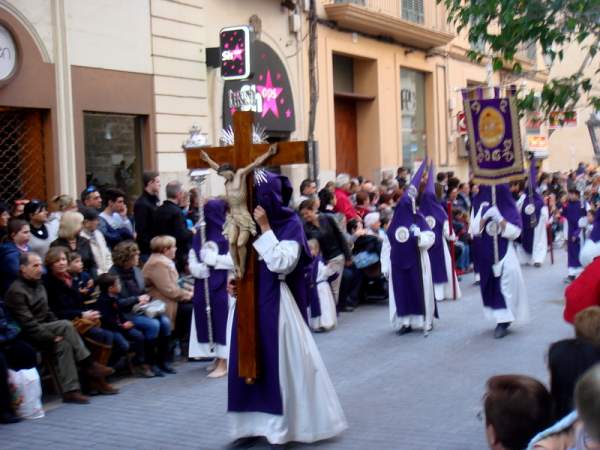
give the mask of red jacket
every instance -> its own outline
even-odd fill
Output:
[[[354,219],[359,217],[351,202],[349,198],[349,194],[342,189],[336,188],[335,192],[336,202],[335,206],[334,211],[344,214],[347,220]]]
[[[575,315],[579,312],[591,306],[600,306],[600,258],[596,258],[592,263],[588,265],[585,269],[565,290],[565,296],[566,300],[564,312],[564,318],[568,323],[573,323]]]

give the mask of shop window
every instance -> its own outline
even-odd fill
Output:
[[[421,24],[425,23],[424,22],[424,0],[402,0],[402,18],[409,21]]]
[[[143,153],[142,144],[142,128],[144,117],[140,116],[112,114],[84,113],[86,180],[87,184],[96,186],[101,190],[110,187],[117,187],[125,192],[130,202],[141,192],[142,188]]]
[[[402,68],[400,72],[400,87],[402,119],[402,137],[403,159],[403,166],[408,167],[412,167],[415,161],[423,160],[426,154],[425,99],[425,77],[424,73],[418,71]]]

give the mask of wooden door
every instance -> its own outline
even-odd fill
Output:
[[[353,176],[358,176],[358,171],[357,138],[356,107],[355,101],[349,99],[335,98],[335,126],[336,148],[336,173],[347,173]]]

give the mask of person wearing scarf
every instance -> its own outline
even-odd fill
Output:
[[[260,357],[260,375],[252,385],[238,376],[237,311],[234,318],[230,349],[228,384],[228,409],[233,439],[257,436],[264,436],[272,446],[292,441],[310,443],[334,437],[347,428],[347,422],[334,388],[307,323],[307,309],[308,287],[304,276],[312,259],[300,219],[288,205],[292,194],[291,185],[286,177],[258,169],[255,173],[255,198],[258,204],[254,211],[254,217],[262,233],[253,243],[259,258],[257,270],[258,334],[257,343]]]
[[[520,236],[522,228],[522,219],[507,184],[496,185],[496,206],[492,205],[492,186],[482,185],[473,200],[474,216],[470,226],[470,233],[474,236],[473,243],[473,250],[475,258],[478,262],[478,268],[480,275],[480,288],[486,316],[496,321],[497,325],[494,334],[497,339],[505,337],[508,333],[508,328],[512,322],[519,320],[526,321],[529,316],[529,310],[526,290],[520,266],[516,252],[512,243]],[[494,253],[494,235],[498,235],[498,262],[496,263]]]

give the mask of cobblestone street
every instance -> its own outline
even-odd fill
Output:
[[[529,295],[532,319],[530,324],[515,326],[509,336],[499,341],[492,338],[494,324],[484,321],[479,293],[471,274],[464,276],[461,283],[463,298],[456,302],[444,302],[439,305],[440,317],[432,334],[426,339],[419,332],[400,337],[391,332],[385,305],[366,306],[341,316],[338,330],[315,336],[346,413],[350,428],[338,438],[310,447],[323,449],[442,450],[480,450],[486,448],[482,423],[477,419],[485,382],[490,375],[501,373],[524,373],[547,381],[545,354],[549,343],[570,336],[571,330],[562,320],[563,279],[566,274],[565,254],[559,250],[554,267],[548,263],[541,269],[523,268]],[[66,449],[191,449],[214,450],[224,448],[230,443],[226,417],[226,381],[206,379],[205,363],[180,364],[178,375],[147,380],[129,379],[120,384],[122,394],[111,397],[94,397],[90,406],[63,405],[57,402],[51,403],[44,419],[0,427],[0,446],[3,450]],[[250,448],[269,448],[263,441]],[[286,448],[308,448],[296,443]]]

